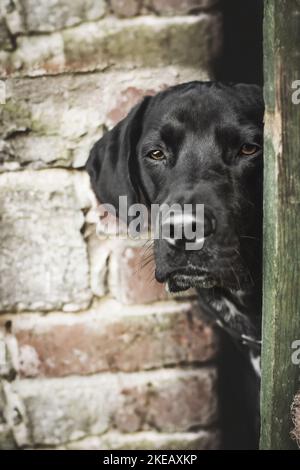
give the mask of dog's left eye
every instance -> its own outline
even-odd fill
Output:
[[[151,159],[156,160],[161,160],[165,159],[165,157],[164,153],[160,150],[153,150],[155,151],[151,151],[148,155]]]
[[[252,144],[244,144],[241,148],[239,152],[239,156],[250,156],[255,154],[256,153],[260,150],[260,147],[258,145]]]

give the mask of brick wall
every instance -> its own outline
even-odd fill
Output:
[[[145,94],[153,93],[178,82],[210,78],[220,46],[220,19],[217,2],[212,0],[0,0],[0,75],[6,86],[6,103],[0,106],[0,311],[0,447],[107,449],[141,448],[154,449],[203,449],[219,447],[216,356],[218,347],[215,332],[200,319],[197,304],[192,297],[172,298],[153,279],[153,265],[141,269],[146,249],[141,243],[95,236],[95,223],[98,219],[87,176],[82,170],[91,146],[106,129],[114,125]]]
[[[294,426],[294,427],[291,434],[292,438],[296,440],[297,444],[300,449],[300,390],[296,395],[293,402],[292,407],[292,418]]]

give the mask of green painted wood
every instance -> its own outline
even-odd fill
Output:
[[[264,40],[265,98],[266,103],[265,142],[264,211],[264,264],[262,379],[261,414],[262,418],[261,449],[292,449],[297,447],[290,437],[292,426],[290,415],[290,408],[294,394],[300,387],[299,377],[300,373],[299,365],[292,363],[292,343],[300,337],[300,104],[293,104],[292,96],[295,91],[292,87],[293,82],[300,79],[300,0],[265,0]]]

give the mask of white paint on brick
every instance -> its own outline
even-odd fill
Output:
[[[26,345],[21,346],[19,350],[19,354],[20,370],[22,370],[22,366],[25,362],[26,366],[26,372],[27,376],[33,377],[39,374],[40,361],[38,355],[36,351],[32,346],[28,345],[24,344]]]
[[[212,424],[216,418],[216,398],[213,390],[217,372],[212,368],[203,368],[198,370],[164,369],[156,371],[133,373],[106,373],[85,377],[69,377],[62,379],[45,379],[35,380],[25,379],[12,383],[13,391],[24,403],[31,426],[33,443],[41,445],[57,445],[83,438],[87,435],[97,435],[108,431],[115,419],[122,420],[122,413],[126,411],[126,399],[129,390],[140,395],[143,404],[142,395],[149,390],[150,384],[155,396],[166,397],[166,394],[174,394],[173,398],[177,400],[176,406],[180,411],[180,418],[181,424],[177,425],[183,432],[185,427],[207,425]],[[181,393],[190,384],[197,382],[207,389],[208,398],[202,409],[197,410],[198,416],[191,417],[190,404],[185,401],[186,396],[181,403],[178,398]],[[169,432],[175,431],[172,421],[159,424]],[[145,412],[149,417],[149,427],[151,420],[151,410],[146,407]],[[136,407],[134,401],[131,406]]]
[[[158,91],[163,87],[190,80],[198,80],[207,78],[207,74],[199,69],[175,67],[170,67],[152,69],[143,69],[132,71],[120,71],[70,76],[42,77],[33,79],[7,79],[7,107],[0,106],[0,132],[5,140],[0,140],[0,154],[3,161],[0,165],[0,171],[15,171],[24,166],[35,169],[52,166],[78,167],[85,164],[92,146],[103,135],[103,126],[112,127],[114,123],[110,114],[113,109],[120,109],[119,101],[128,89],[138,90],[140,97],[149,90]],[[84,198],[92,199],[86,183],[80,175],[78,188]],[[78,137],[76,122],[66,120],[66,116],[75,113],[81,121],[80,137]],[[67,123],[69,130],[64,129]]]
[[[162,66],[168,62],[175,65],[192,66],[196,65],[208,72],[211,62],[217,55],[220,48],[219,30],[220,26],[220,15],[202,13],[198,15],[166,17],[146,16],[120,20],[113,17],[109,17],[99,21],[84,23],[75,27],[45,35],[21,36],[17,38],[17,49],[12,53],[4,51],[0,51],[0,72],[3,76],[7,76],[7,70],[12,69],[12,73],[35,76],[51,73],[55,74],[67,71],[90,71],[103,70],[109,66],[119,67],[124,64],[125,67]]]
[[[97,236],[94,234],[89,237],[88,242],[88,247],[90,267],[90,281],[91,289],[94,295],[98,297],[102,297],[108,293],[108,287],[107,283],[108,273],[108,263],[109,257],[111,253],[114,249],[114,243],[109,241],[104,240],[100,241]]]
[[[105,0],[22,0],[23,11],[25,12],[26,18],[26,32],[49,32],[76,25],[84,21],[89,21],[101,18],[106,13],[107,4]]]
[[[13,435],[15,443],[20,447],[26,446],[31,444],[31,440],[29,431],[26,411],[22,400],[14,387],[14,383],[10,383],[6,380],[2,380],[2,385],[6,403],[4,408],[2,411],[4,414],[6,422]]]
[[[7,106],[0,107],[0,170],[17,173],[0,175],[0,207],[3,218],[1,226],[1,255],[0,309],[27,312],[23,314],[1,314],[2,326],[8,319],[13,321],[12,333],[0,339],[5,364],[0,371],[9,378],[26,363],[26,373],[33,377],[39,375],[40,359],[34,347],[23,343],[19,351],[14,333],[26,329],[34,335],[48,334],[51,328],[73,325],[83,328],[105,330],[106,326],[128,321],[128,329],[120,334],[120,343],[130,347],[130,329],[137,319],[143,323],[141,330],[158,326],[154,331],[158,341],[163,330],[178,316],[191,311],[191,302],[161,302],[149,305],[124,306],[111,299],[96,301],[88,308],[93,294],[100,297],[107,293],[106,270],[107,253],[100,241],[97,247],[89,245],[89,261],[86,244],[95,227],[89,225],[81,235],[84,222],[95,223],[91,210],[84,219],[82,211],[96,206],[86,173],[58,170],[16,172],[21,169],[38,169],[56,166],[83,167],[93,143],[101,137],[105,128],[111,128],[121,116],[112,112],[132,105],[129,89],[134,88],[133,99],[181,82],[209,78],[211,61],[219,49],[219,17],[215,14],[171,18],[141,17],[128,20],[118,20],[112,17],[96,22],[105,12],[105,0],[23,0],[22,5],[26,12],[26,24],[22,17],[21,1],[1,3],[1,12],[11,33],[18,34],[14,53],[10,36],[3,37],[5,50],[0,51],[1,75],[17,74],[17,80],[7,79]],[[105,373],[88,377],[57,379],[3,381],[7,406],[1,406],[9,425],[0,425],[0,445],[9,447],[31,445],[30,436],[32,430],[34,444],[69,442],[66,447],[101,446],[105,448],[143,448],[149,444],[149,448],[179,448],[183,441],[187,447],[195,442],[200,448],[213,447],[218,439],[214,430],[189,433],[144,431],[131,435],[109,430],[117,413],[125,413],[124,423],[119,415],[119,425],[126,425],[126,395],[120,391],[134,386],[138,391],[151,382],[157,392],[169,396],[180,383],[179,403],[187,392],[186,380],[203,380],[212,391],[204,404],[200,422],[205,425],[215,419],[216,398],[214,389],[215,371],[212,367],[199,370],[168,369],[141,373]],[[185,363],[193,357],[192,346],[178,343],[187,340],[176,335],[176,340],[170,338],[158,347],[161,358],[145,356],[142,368],[176,365],[180,359]],[[187,421],[173,424],[172,417],[166,428],[175,431],[195,424],[188,411],[190,400],[185,398],[173,415],[187,413]],[[72,351],[81,364],[87,364],[87,355],[79,343]],[[118,289],[118,258],[114,257],[115,268],[110,277],[111,289]],[[80,75],[72,72],[102,70],[110,67],[107,72]],[[50,352],[46,359],[48,368],[57,366]],[[52,33],[26,36],[26,31]],[[110,368],[110,361],[104,358],[102,367]],[[141,408],[146,415],[149,411],[142,399]],[[56,310],[45,316],[44,310]],[[105,432],[103,436],[84,438]],[[71,313],[84,308],[84,313]],[[116,249],[118,243],[111,241],[112,246]],[[66,26],[69,30],[56,32]],[[28,75],[35,79],[19,78]],[[71,72],[61,76],[59,72]],[[86,24],[75,25],[87,20]]]
[[[2,314],[0,318],[0,326],[9,320],[13,320],[15,327],[23,329],[30,329],[35,326],[43,331],[43,324],[47,330],[47,326],[52,324],[63,325],[68,325],[84,323],[87,318],[94,319],[101,317],[102,323],[110,322],[123,317],[157,315],[171,315],[189,311],[192,307],[197,308],[196,302],[180,301],[173,301],[173,300],[142,305],[124,305],[113,299],[107,298],[99,301],[94,301],[92,306],[84,312],[79,312],[75,314],[69,313],[62,313],[58,311],[45,314],[41,312],[30,313],[25,311],[20,316],[12,316],[8,314]],[[37,316],[39,320],[37,322]]]
[[[76,198],[72,175],[64,170],[46,170],[41,172],[29,172],[7,173],[0,175],[0,203],[2,216],[1,227],[1,246],[0,251],[2,275],[0,281],[0,308],[5,311],[10,310],[49,310],[61,308],[74,311],[87,308],[91,299],[91,293],[89,289],[89,272],[86,248],[80,230],[84,221],[79,202]]]
[[[138,449],[147,450],[200,450],[208,449],[217,450],[220,446],[220,432],[213,430],[201,430],[197,432],[177,433],[159,433],[151,431],[127,434],[123,434],[115,431],[108,432],[102,436],[93,436],[77,442],[67,444],[64,448],[72,450],[140,450]]]

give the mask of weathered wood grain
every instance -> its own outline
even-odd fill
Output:
[[[264,34],[265,90],[266,111],[265,136],[264,217],[264,275],[263,320],[262,383],[262,399],[261,404],[262,416],[261,449],[292,449],[296,447],[290,436],[291,426],[290,409],[293,397],[300,385],[299,381],[300,373],[299,365],[292,363],[292,343],[300,337],[300,104],[294,104],[292,100],[293,89],[292,85],[295,80],[300,80],[300,0],[265,0]]]

